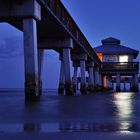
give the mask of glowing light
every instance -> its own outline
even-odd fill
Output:
[[[102,61],[103,57],[103,54],[101,53],[97,53],[98,58]]]
[[[115,94],[114,99],[115,97],[114,104],[116,105],[117,109],[117,114],[120,119],[122,119],[131,118],[133,115],[133,97],[132,99],[133,94],[131,93],[117,93],[119,94]]]
[[[131,124],[127,122],[124,122],[120,124],[120,130],[123,131],[128,131],[128,129],[131,125]]]
[[[120,133],[129,135],[133,135],[134,133],[135,132],[127,131],[120,131]]]
[[[123,62],[121,63],[125,62],[128,62],[128,56],[126,55],[122,56],[119,56],[119,62]]]
[[[134,100],[135,102],[134,94],[133,92],[129,92],[121,93],[122,92],[114,94],[114,104],[116,108],[115,112],[118,120],[120,120],[119,128],[119,132],[123,134],[135,134],[133,133],[137,132],[138,127],[136,123],[129,121],[131,120],[133,120],[131,119],[135,117]]]

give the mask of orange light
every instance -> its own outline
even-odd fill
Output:
[[[103,57],[103,54],[101,53],[97,53],[98,58],[102,61]]]

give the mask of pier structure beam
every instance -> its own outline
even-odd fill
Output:
[[[97,66],[98,67],[94,67],[94,71],[95,79],[95,89],[96,91],[100,91],[101,89],[101,85],[102,81],[101,80],[101,76],[99,72],[99,67]]]
[[[73,39],[71,38],[65,38],[60,40],[58,39],[46,39],[42,40],[42,42],[40,43],[38,48],[41,49],[46,49],[61,50],[60,55],[61,59],[60,57],[61,63],[60,78],[58,91],[59,95],[60,93],[63,94],[63,84],[66,84],[64,85],[65,89],[65,95],[69,95],[67,96],[73,95],[72,86],[71,77],[70,66],[71,56],[71,52],[70,54],[72,47],[73,49]],[[66,80],[65,81],[64,83],[62,79]],[[65,78],[62,78],[63,77]]]
[[[73,61],[73,65],[74,69],[72,82],[73,84],[73,92],[76,93],[77,89],[77,85],[78,87],[77,83],[78,81],[77,76],[78,72],[79,62]]]
[[[73,47],[73,39],[71,38],[66,38],[68,39],[64,39],[64,40],[61,45],[62,45],[62,60],[63,62],[62,69],[65,71],[61,73],[64,73],[65,87],[65,95],[68,96],[72,96],[73,94],[72,84],[71,77],[70,65],[71,65],[70,63],[71,59],[71,50]],[[59,41],[58,44],[59,46]]]
[[[39,87],[39,94],[41,97],[42,93],[42,76],[43,66],[44,54],[44,50],[38,50],[38,75],[39,79],[38,77],[39,81],[38,80],[39,84],[38,83]]]
[[[124,86],[124,93],[126,90],[126,85],[125,80],[123,84]]]
[[[134,78],[133,83],[133,90],[134,92],[138,92],[139,90],[139,85],[138,87],[139,81],[138,74],[136,74],[132,77]]]
[[[65,81],[65,93],[68,97],[69,96],[73,95],[72,84],[71,79],[70,64],[71,57],[70,52],[70,48],[64,48],[63,51],[63,61],[64,67]]]
[[[60,73],[59,81],[58,94],[64,94],[65,85],[65,81],[64,70],[64,65],[63,60],[61,60]]]
[[[73,62],[74,61],[78,61],[79,63],[81,75],[81,80],[80,83],[81,81],[80,86],[80,90],[81,94],[87,94],[87,90],[86,75],[86,62],[85,62],[87,59],[87,54],[86,53],[83,53],[79,54],[73,54],[72,57]]]
[[[38,69],[38,62],[37,43],[37,31],[36,22],[37,20],[41,20],[41,7],[37,0],[29,0],[27,1],[21,1],[20,3],[12,1],[11,1],[9,5],[9,1],[3,1],[0,5],[0,20],[3,21],[7,22],[11,21],[22,20],[23,24],[24,43],[24,54],[25,80],[25,99],[29,101],[36,100],[39,94]],[[8,9],[7,7],[8,4]]]
[[[133,74],[130,81],[130,91],[133,91],[133,87],[134,79]]]
[[[110,80],[111,80],[111,90],[113,90],[113,85],[114,85],[112,80],[112,76]]]
[[[34,100],[39,94],[39,90],[38,67],[38,60],[37,43],[37,32],[36,23],[35,19],[24,19],[23,22],[24,39],[24,56],[25,72],[25,98],[28,100]]]
[[[116,91],[119,92],[120,92],[120,74],[117,74],[116,77]]]
[[[76,93],[77,89],[77,77],[78,67],[74,67],[73,80],[73,92]]]
[[[108,82],[109,84],[108,87],[110,91],[112,88],[112,82],[110,77],[108,77]]]
[[[88,90],[89,92],[93,92],[94,90],[94,73],[93,75],[94,67],[94,62],[92,61],[88,61],[87,63],[86,61],[86,66],[88,70],[89,75],[88,80]]]
[[[103,76],[103,82],[104,80],[103,84],[104,82],[103,86],[105,91],[109,89],[109,83],[108,76],[106,75]]]
[[[82,94],[87,94],[87,89],[86,76],[85,72],[86,72],[85,64],[85,60],[80,60],[80,64],[81,76],[81,81],[80,90]]]
[[[37,0],[21,0],[18,2],[13,0],[9,2],[8,0],[4,0],[6,1],[2,1],[2,3],[0,5],[0,20],[6,21],[10,19],[10,20],[14,20],[14,21],[18,19],[31,18],[38,19],[36,20],[41,20],[41,7]],[[7,7],[8,5],[8,9]]]
[[[102,75],[99,71],[99,91],[102,91],[103,89],[103,80]]]

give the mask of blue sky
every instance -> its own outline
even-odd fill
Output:
[[[97,46],[101,44],[101,40],[110,37],[115,37],[121,40],[122,44],[135,49],[140,50],[140,10],[139,6],[140,2],[139,0],[81,0],[61,0],[84,34],[90,43],[93,47]],[[0,23],[0,48],[1,46],[0,55],[0,88],[5,87],[15,87],[13,88],[19,87],[23,87],[24,75],[23,52],[23,42],[22,33],[13,27],[6,24]],[[58,54],[52,51],[46,51],[43,72],[43,87],[52,88],[56,88],[58,84],[60,63],[59,62]]]
[[[100,44],[100,40],[111,36],[120,39],[125,46],[131,47],[135,49],[140,50],[139,43],[140,45],[140,14],[139,16],[140,11],[139,4],[140,6],[140,1],[138,0],[85,0],[87,1],[81,0],[61,0],[67,8],[86,37],[89,41],[92,46],[97,46]]]

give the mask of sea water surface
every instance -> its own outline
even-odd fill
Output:
[[[119,92],[93,93],[86,95],[76,95],[72,97],[69,97],[57,94],[57,91],[53,90],[49,90],[51,91],[44,92],[40,100],[32,103],[28,103],[24,101],[24,93],[21,91],[0,92],[0,139],[33,139],[44,139],[48,138],[50,140],[61,140],[65,139],[76,140],[104,139],[133,139],[140,139],[140,93],[124,92]]]

